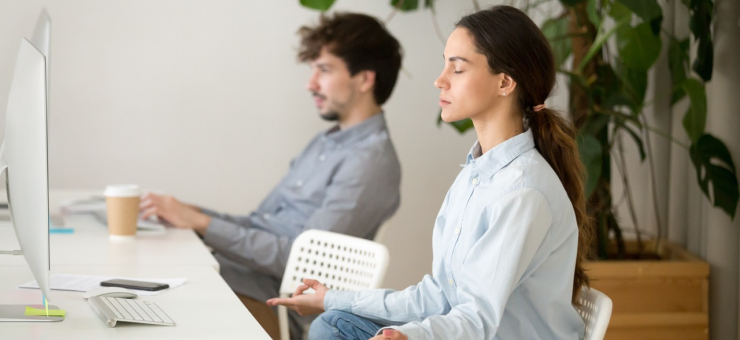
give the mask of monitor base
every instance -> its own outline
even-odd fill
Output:
[[[65,318],[62,317],[50,316],[35,316],[25,315],[26,307],[31,305],[0,305],[0,322],[56,322],[61,321]],[[48,305],[49,309],[58,309],[58,307],[53,305]],[[39,306],[30,306],[36,308]]]

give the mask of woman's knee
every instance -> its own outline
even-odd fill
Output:
[[[332,311],[330,310],[319,315],[311,324],[309,329],[308,340],[335,339],[334,335],[333,330],[336,325],[337,315],[344,312]]]

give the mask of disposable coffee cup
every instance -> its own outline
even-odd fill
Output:
[[[111,185],[106,187],[104,194],[106,198],[107,214],[109,236],[111,240],[121,241],[134,239],[136,234],[140,200],[140,188],[136,185]]]

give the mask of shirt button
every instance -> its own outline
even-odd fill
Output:
[[[268,214],[264,214],[263,217],[265,220],[269,220],[271,216]]]
[[[473,185],[477,185],[479,181],[478,178],[473,178],[471,182]]]
[[[298,180],[295,185],[298,187],[302,187],[303,183],[302,180]]]
[[[458,235],[460,232],[460,228],[456,228],[454,231],[455,235]]]
[[[326,158],[325,155],[320,155],[319,160],[323,162]]]
[[[454,286],[454,282],[453,279],[450,278],[448,282],[449,282],[449,284]]]

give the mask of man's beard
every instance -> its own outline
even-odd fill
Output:
[[[325,120],[328,121],[337,121],[339,118],[339,113],[333,110],[325,113],[320,113],[320,117]]]

